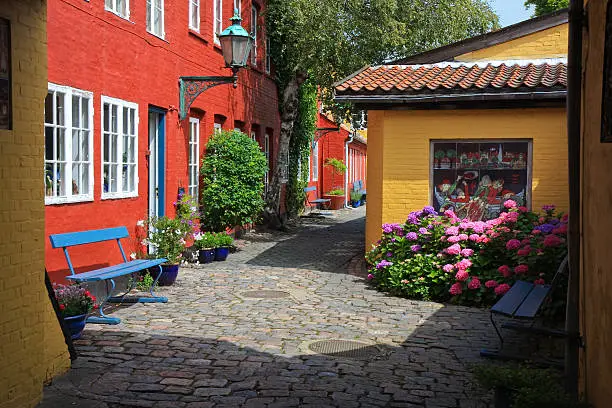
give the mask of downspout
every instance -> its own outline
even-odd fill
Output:
[[[584,11],[583,0],[571,0],[569,13],[568,85],[567,108],[568,143],[569,191],[569,222],[568,245],[569,265],[566,316],[565,374],[567,391],[577,399],[578,395],[579,357],[579,348],[581,344],[579,315],[580,293],[580,224],[581,188],[580,184],[581,162],[581,139],[582,41],[582,34],[584,18]]]
[[[345,208],[349,208],[349,201],[350,195],[348,189],[348,183],[350,167],[349,158],[349,150],[348,145],[353,142],[354,138],[354,130],[349,134],[349,138],[345,143],[345,162],[347,166],[347,170],[345,172],[345,184],[344,188],[345,196],[345,202],[344,206]]]

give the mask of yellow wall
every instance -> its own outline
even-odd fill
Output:
[[[461,55],[455,58],[458,61],[470,61],[521,59],[552,58],[566,57],[568,52],[568,24],[567,23],[544,30],[510,41],[487,48],[475,51]]]
[[[368,150],[368,193],[366,229],[366,250],[380,237],[381,223],[404,222],[409,213],[431,203],[430,166],[430,140],[435,139],[511,139],[516,138],[533,140],[532,181],[532,208],[537,209],[543,205],[554,203],[562,210],[566,210],[568,205],[567,186],[567,145],[566,114],[564,108],[540,108],[532,109],[462,110],[369,111]]]
[[[44,202],[42,181],[43,161],[43,122],[44,102],[47,86],[46,1],[36,0],[1,0],[0,16],[11,21],[12,64],[13,130],[0,130],[0,229],[0,263],[0,408],[21,408],[34,406],[41,398],[43,383],[55,374],[65,371],[70,366],[67,349],[48,297],[44,282]]]
[[[584,59],[583,110],[582,163],[582,204],[581,235],[582,239],[581,282],[581,331],[587,346],[581,350],[581,385],[589,401],[597,408],[608,408],[612,400],[612,388],[609,384],[612,380],[612,252],[610,248],[610,232],[612,228],[612,180],[609,175],[612,161],[612,143],[600,143],[601,127],[602,86],[605,8],[607,1],[588,1],[588,29],[584,33]]]

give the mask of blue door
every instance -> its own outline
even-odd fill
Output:
[[[149,178],[148,187],[149,193],[148,195],[149,217],[155,216],[160,217],[165,214],[165,126],[165,111],[150,106],[149,111],[149,134],[148,171]]]

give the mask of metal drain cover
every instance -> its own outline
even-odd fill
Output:
[[[272,299],[289,297],[290,296],[289,292],[282,291],[276,290],[254,290],[250,291],[242,292],[241,296],[248,298]]]
[[[378,346],[353,340],[322,340],[313,342],[308,345],[309,350],[316,353],[330,356],[357,359],[371,359],[381,355],[381,351]]]

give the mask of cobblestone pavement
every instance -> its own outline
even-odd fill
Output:
[[[128,407],[329,407],[487,407],[488,397],[470,382],[469,364],[478,361],[478,348],[496,343],[486,311],[390,297],[369,288],[360,274],[348,274],[346,269],[355,269],[355,259],[363,249],[363,210],[344,210],[333,219],[309,220],[292,233],[251,233],[227,261],[181,269],[176,284],[159,291],[170,299],[167,304],[137,304],[119,308],[112,314],[121,317],[122,323],[116,326],[88,325],[76,345],[79,356],[70,372],[47,387],[40,408],[59,407],[123,408]],[[327,339],[341,339],[363,342],[366,358],[316,354],[308,350],[312,342]],[[246,297],[249,290],[285,291],[288,297],[261,299]]]

